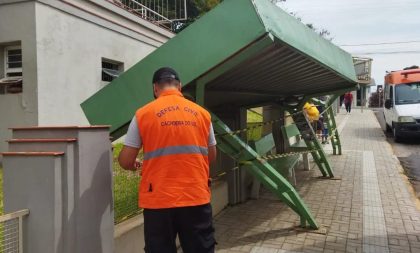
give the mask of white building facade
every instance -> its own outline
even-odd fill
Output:
[[[149,22],[127,11],[110,1],[104,0],[0,0],[0,152],[6,151],[7,145],[6,140],[11,137],[10,127],[23,126],[66,125],[87,125],[88,123],[80,106],[82,102],[108,83],[120,73],[133,65],[174,36],[172,32]]]

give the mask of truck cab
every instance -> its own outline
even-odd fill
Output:
[[[399,141],[405,137],[420,137],[420,69],[417,67],[411,67],[403,70],[390,72],[385,76],[384,99],[384,115],[388,131],[392,130],[395,141]]]

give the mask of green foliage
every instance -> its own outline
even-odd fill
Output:
[[[201,15],[209,11],[222,1],[223,0],[191,0],[192,4],[196,7],[200,15]]]
[[[263,117],[262,114],[254,110],[248,110],[247,113],[247,123],[259,123],[263,121]]]
[[[373,93],[372,93],[369,99],[369,107],[374,108],[376,108],[382,106],[383,102],[382,103],[383,95],[382,93],[375,92]]]
[[[259,113],[253,110],[248,110],[247,113],[247,127],[252,127],[257,125],[263,122],[263,116]],[[258,126],[260,127],[253,128],[248,131],[247,132],[247,140],[250,141],[255,141],[260,139],[262,135],[262,131],[263,127],[262,126]]]
[[[3,169],[0,165],[0,215],[4,214],[3,213],[3,205],[4,207],[3,198]]]
[[[138,214],[142,211],[138,206],[138,187],[140,179],[140,176],[138,172],[127,171],[121,168],[118,162],[118,156],[124,144],[120,143],[115,145],[114,144],[113,155],[113,176],[114,206],[114,217],[115,223],[118,223],[129,218]],[[142,154],[138,157],[141,158]]]
[[[176,23],[173,28],[174,33],[178,33],[187,27],[198,19],[203,15],[212,9],[216,6],[221,2],[224,0],[187,0],[187,5],[188,19],[185,21]]]
[[[322,28],[323,29],[318,29],[314,24],[310,23],[306,23],[305,25],[312,30],[320,35],[320,36],[325,38],[326,39],[331,41],[334,38],[330,37],[331,33],[326,29]],[[294,17],[299,21],[303,23],[302,18],[295,12],[289,12],[290,15]]]
[[[173,28],[174,33],[178,33],[187,27],[192,23],[198,19],[203,15],[215,7],[224,0],[187,0],[188,19],[185,21],[176,23]],[[316,32],[321,36],[329,40],[332,40],[331,34],[328,30],[323,28],[319,29],[311,23],[306,23],[306,26]],[[302,22],[302,19],[294,12],[288,13],[293,16],[298,20]],[[286,2],[286,0],[269,0],[275,4],[282,2]]]

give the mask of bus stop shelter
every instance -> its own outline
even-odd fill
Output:
[[[225,0],[214,9],[129,69],[116,79],[81,104],[90,124],[111,125],[112,137],[117,138],[125,134],[128,125],[137,109],[153,100],[152,77],[154,71],[163,66],[170,66],[179,73],[183,86],[183,92],[195,98],[196,102],[205,107],[212,113],[212,119],[218,142],[218,148],[227,154],[219,162],[218,173],[238,166],[257,179],[274,193],[300,216],[302,226],[318,227],[308,208],[293,187],[276,169],[251,147],[243,136],[233,134],[233,130],[244,128],[246,123],[243,116],[243,109],[260,106],[269,106],[291,112],[300,111],[304,103],[311,98],[324,95],[339,94],[356,89],[357,83],[353,62],[351,55],[320,36],[296,19],[267,0]],[[230,187],[229,198],[232,199],[236,191],[244,191],[246,178],[236,172],[227,177]],[[323,174],[333,176],[330,172],[320,168]]]

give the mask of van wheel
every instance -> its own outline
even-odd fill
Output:
[[[395,142],[400,142],[401,140],[401,138],[396,128],[397,127],[394,127],[392,128],[393,132],[393,138]]]

